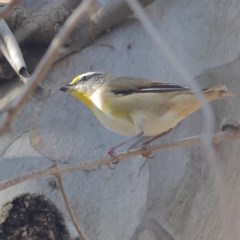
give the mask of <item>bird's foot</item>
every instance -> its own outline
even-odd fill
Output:
[[[154,155],[155,156],[151,156],[152,154],[152,150],[151,145],[149,145],[144,143],[143,142],[142,147],[145,151],[146,148],[146,153],[142,154],[142,157],[144,157],[148,159],[152,159],[156,156]]]
[[[112,161],[107,164],[105,164],[109,167],[107,168],[114,169],[115,169],[115,167],[111,167],[111,164],[114,164],[115,165],[119,163],[120,159],[115,152],[114,153],[115,148],[113,148],[109,149],[106,153],[105,156],[109,155],[114,158]]]

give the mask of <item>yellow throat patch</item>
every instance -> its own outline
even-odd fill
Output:
[[[88,107],[92,110],[93,106],[93,104],[89,97],[86,93],[81,93],[75,90],[72,90],[71,93],[72,97],[73,96],[82,102]]]
[[[91,109],[92,109],[93,105],[93,104],[89,97],[86,93],[81,93],[73,89],[71,92],[71,95],[78,99],[79,100],[83,103],[88,107]],[[81,80],[81,75],[79,75],[75,77],[68,85],[71,85],[69,86],[73,85],[79,81],[80,78]]]

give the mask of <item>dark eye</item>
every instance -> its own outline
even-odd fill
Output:
[[[87,79],[87,77],[85,75],[84,78],[83,76],[81,80],[86,81]]]

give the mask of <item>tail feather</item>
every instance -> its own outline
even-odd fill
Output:
[[[208,89],[204,89],[204,94],[205,92],[208,96],[208,93],[212,95],[215,95],[215,99],[228,98],[234,97],[235,95],[233,93],[229,92],[228,91],[227,87],[224,85],[218,85]]]
[[[188,94],[182,94],[175,97],[174,102],[175,103],[174,107],[171,108],[178,113],[178,115],[182,117],[182,119],[189,115],[201,107],[203,105],[200,102],[193,93],[189,91]],[[203,94],[206,100],[206,102],[210,102],[217,99],[234,97],[235,95],[227,90],[227,87],[223,85],[219,85],[206,89],[202,89]]]

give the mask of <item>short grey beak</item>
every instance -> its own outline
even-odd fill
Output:
[[[67,87],[62,87],[61,86],[60,91],[66,92],[70,89]]]

